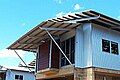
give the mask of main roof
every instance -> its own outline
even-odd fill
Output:
[[[82,24],[82,23],[89,22],[94,23],[99,25],[103,25],[101,26],[109,28],[119,31],[120,31],[120,21],[117,20],[100,13],[99,13],[95,11],[89,10],[90,11],[86,11],[78,13],[70,14],[60,17],[52,19],[50,19],[41,23],[34,28],[24,35],[11,45],[7,48],[10,49],[19,50],[17,49],[28,51],[32,51],[34,52],[43,41],[48,39],[49,37],[45,30],[42,30],[42,28],[48,28],[52,30],[48,31],[53,35],[58,36],[63,34],[69,31],[67,30],[57,30],[57,27],[58,28],[63,29],[67,29],[71,30],[76,28]],[[52,28],[56,29],[56,30],[53,30]]]

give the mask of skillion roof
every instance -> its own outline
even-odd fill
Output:
[[[99,13],[95,11],[89,10],[90,11],[86,11],[78,13],[70,14],[60,17],[52,19],[50,19],[41,23],[31,30],[16,41],[11,45],[7,48],[9,49],[16,50],[22,50],[35,52],[39,45],[45,41],[43,40],[47,40],[49,37],[45,30],[47,27],[47,29],[51,34],[55,36],[59,36],[76,28],[82,24],[88,22],[94,23],[100,25],[104,27],[110,28],[117,31],[120,31],[120,21],[117,20],[100,13]]]

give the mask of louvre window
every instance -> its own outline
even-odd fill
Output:
[[[119,54],[118,51],[118,43],[114,42],[111,41],[111,53],[119,55],[117,54]]]
[[[110,41],[103,39],[102,40],[102,51],[110,53]]]

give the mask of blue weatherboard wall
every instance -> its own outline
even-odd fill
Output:
[[[118,55],[107,53],[102,51],[102,39],[106,39],[112,41],[117,42],[119,47],[119,54],[120,52],[120,32],[115,31],[104,27],[89,23],[86,23],[82,25],[77,29],[76,30],[76,39],[75,46],[76,44],[75,49],[75,67],[85,68],[88,67],[94,67],[105,68],[109,69],[120,70],[120,55]]]
[[[92,44],[93,48],[92,46],[93,50],[92,52],[93,56],[93,66],[105,68],[111,69],[120,70],[120,32],[119,32],[106,28],[101,27],[103,26],[93,25],[92,36]],[[112,53],[103,52],[102,49],[102,39],[106,39],[110,41],[117,42],[118,44],[119,51],[119,55],[112,54]]]

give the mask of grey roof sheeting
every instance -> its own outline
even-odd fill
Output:
[[[72,14],[65,16],[63,16],[61,17],[48,20],[41,23],[37,26],[24,35],[19,39],[7,48],[10,49],[19,49],[27,51],[33,51],[33,53],[35,49],[36,50],[38,46],[42,43],[43,40],[47,40],[49,37],[45,31],[41,29],[40,28],[40,27],[55,28],[71,29],[73,29],[79,26],[83,23],[87,22],[91,22],[96,24],[101,25],[105,27],[110,28],[115,30],[120,31],[119,25],[120,27],[120,21],[117,20],[109,17],[97,12],[90,10],[88,11],[87,11],[79,13]],[[52,30],[51,32],[50,30],[50,33],[56,36],[58,36],[63,34],[67,32],[68,31],[56,31]]]

